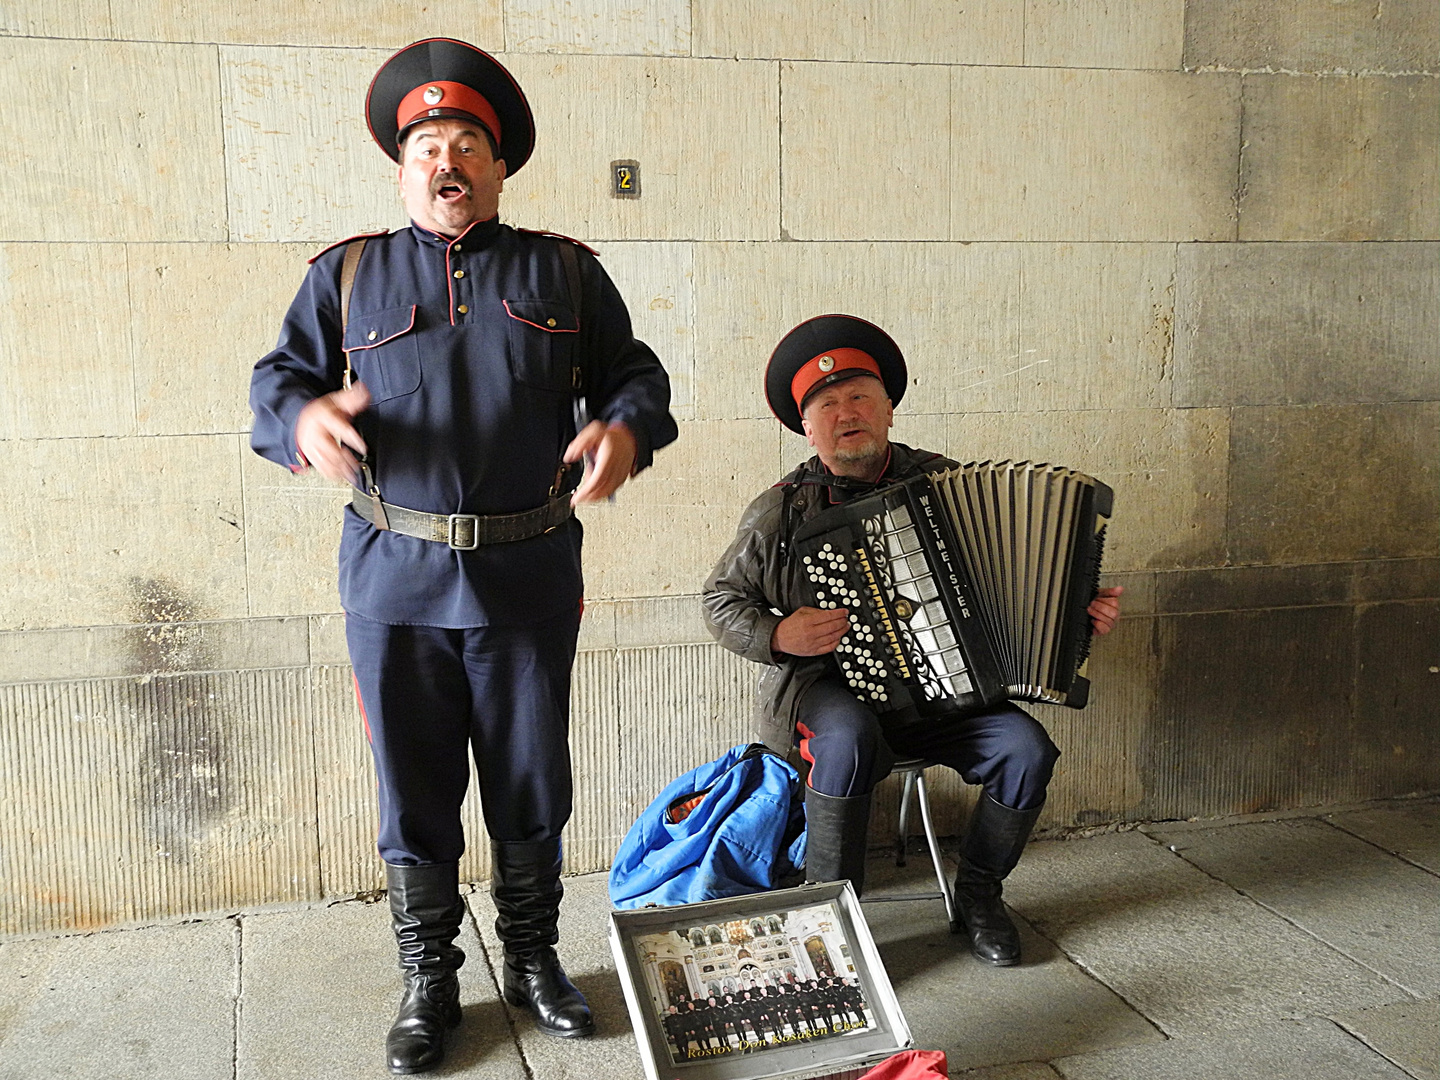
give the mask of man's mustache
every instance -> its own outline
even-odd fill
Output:
[[[429,187],[429,193],[433,196],[437,195],[440,189],[445,186],[454,186],[460,188],[467,197],[473,194],[472,184],[461,174],[451,171],[439,173],[431,180]]]

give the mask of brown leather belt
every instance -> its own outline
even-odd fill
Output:
[[[376,527],[434,542],[443,543],[456,550],[473,550],[479,546],[527,539],[552,531],[572,515],[569,491],[551,498],[541,507],[516,513],[491,515],[456,514],[436,514],[412,510],[382,502],[384,524]],[[375,524],[377,499],[357,490],[352,497],[351,507],[366,521]]]

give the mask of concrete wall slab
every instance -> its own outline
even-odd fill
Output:
[[[1232,412],[1230,455],[1230,499],[1226,529],[1230,557],[1234,562],[1279,564],[1341,561],[1356,559],[1433,556],[1438,549],[1434,521],[1440,512],[1440,496],[1436,484],[1440,460],[1440,406],[1433,402],[1380,404],[1237,408]]]
[[[226,239],[224,151],[220,121],[216,56],[214,46],[28,39],[0,39],[0,139],[23,168],[12,171],[0,212],[0,239],[34,241],[209,241]],[[36,121],[56,116],[55,102],[66,102],[61,138],[52,123]]]
[[[1014,407],[1016,374],[1027,362],[1020,345],[1021,250],[1017,244],[798,243],[794,244],[701,244],[695,250],[697,414],[708,419],[761,417],[776,425],[764,397],[764,370],[769,357],[782,337],[798,323],[820,314],[842,312],[872,321],[893,337],[906,357],[912,382],[898,411],[906,417],[950,408],[983,411]],[[788,464],[800,451],[783,455]]]
[[[694,419],[694,371],[696,350],[693,245],[688,243],[608,243],[603,246],[601,262],[625,301],[630,314],[635,336],[649,345],[657,353],[671,380],[671,412],[678,419]]]
[[[688,0],[674,0],[638,5],[620,0],[504,0],[504,26],[507,50],[520,53],[547,52],[662,55],[690,55],[692,8]]]
[[[1393,934],[1372,934],[1376,928],[1421,925],[1440,904],[1440,880],[1423,870],[1400,861],[1361,840],[1314,820],[1294,820],[1167,834],[1162,827],[1147,831],[1195,866],[1240,891],[1337,950],[1394,981],[1419,998],[1433,998],[1440,987],[1440,939],[1403,940]],[[1337,879],[1353,883],[1344,890],[1334,889]]]
[[[1179,70],[1184,44],[1186,0],[1148,0],[1143,4],[1112,4],[1104,0],[1027,0],[1025,15],[1025,64],[1037,66]]]
[[[947,177],[952,165],[950,143],[951,115],[949,70],[943,67],[879,64],[785,63],[781,65],[782,216],[786,236],[802,240],[940,240],[949,237],[949,205]]]
[[[1057,462],[1094,476],[1112,486],[1116,495],[1115,513],[1106,542],[1103,567],[1109,572],[1215,565],[1223,561],[1224,519],[1229,418],[1224,410],[1134,410],[948,415],[946,454],[957,461],[994,460]]]
[[[69,8],[58,6],[46,0],[15,0],[0,11],[0,35],[19,37],[45,37],[108,38],[114,35],[111,13],[108,7],[89,6]]]
[[[1248,75],[1244,82],[1244,146],[1241,158],[1238,240],[1433,240],[1440,237],[1440,80],[1424,77],[1298,77],[1286,75]]]
[[[331,613],[339,611],[337,560],[344,506],[350,498],[345,489],[312,471],[299,476],[251,452],[246,437],[236,439],[243,478],[246,522],[246,591],[251,614],[261,616]]]
[[[317,248],[310,244],[161,244],[126,246],[134,366],[135,423],[141,434],[183,434],[249,431],[253,420],[247,402],[249,375],[256,361],[274,347],[282,319]]]
[[[961,240],[1183,241],[1233,239],[1235,227],[1236,148],[1241,133],[1239,76],[1024,68],[953,68],[950,147],[950,239]]]
[[[761,0],[720,0],[695,5],[693,48],[696,55],[904,63],[1017,64],[1022,62],[1025,11],[1022,0],[992,0],[960,6],[937,0],[866,0],[839,8],[812,2],[792,5],[781,14]]]
[[[1326,0],[1285,0],[1259,5],[1229,3],[1224,0],[1189,0],[1186,6],[1185,39],[1185,67],[1318,72],[1434,72],[1440,69],[1440,27],[1427,0],[1400,0],[1375,6],[1357,3],[1331,3]]]
[[[276,44],[330,47],[376,47],[396,50],[409,42],[438,35],[458,37],[492,52],[503,47],[502,0],[428,0],[424,6],[397,5],[380,0],[348,0],[342,12],[318,0],[272,5],[154,4],[139,0],[119,0],[110,7],[116,36],[128,38],[266,45]]]
[[[680,439],[657,456],[656,464],[620,489],[615,504],[586,507],[580,513],[586,528],[586,596],[596,599],[696,594],[707,573],[732,540],[742,512],[752,499],[780,478],[775,421],[735,422],[683,421]]]
[[[775,64],[686,58],[528,55],[514,53],[501,57],[526,91],[535,115],[538,137],[535,155],[522,172],[507,182],[501,217],[523,227],[553,230],[589,240],[774,239],[779,233],[778,78]],[[640,163],[640,199],[612,198],[611,161],[633,159]]]
[[[0,441],[0,474],[12,477],[12,495],[25,512],[6,515],[0,525],[0,563],[11,583],[0,603],[0,628],[19,629],[232,618],[244,614],[245,550],[236,441],[234,436],[195,436],[182,438],[81,439]]]
[[[220,47],[219,54],[220,97],[224,120],[224,161],[229,239],[249,241],[302,241],[327,244],[366,230],[402,227],[408,222],[398,196],[395,167],[369,136],[362,109],[371,79],[388,55],[384,51],[271,47],[259,48]]]
[[[136,427],[131,337],[128,316],[126,249],[121,245],[0,243],[0,317],[6,330],[0,336],[0,440],[133,434]],[[65,333],[57,333],[57,317],[64,320]]]
[[[1005,900],[1069,956],[1173,1039],[1236,1033],[1267,1022],[1409,998],[1403,991],[1190,865],[1144,835],[1132,831],[1086,842],[1083,852],[1058,851],[1064,841],[1034,842],[1006,884]],[[1263,954],[1268,960],[1258,968],[1253,958]],[[1125,1075],[1151,1075],[1145,1068]]]
[[[1187,406],[1332,404],[1423,399],[1440,397],[1440,342],[1433,330],[1440,321],[1440,245],[1425,243],[1270,243],[1223,245],[1182,245],[1179,250],[1175,376],[1176,405]]]

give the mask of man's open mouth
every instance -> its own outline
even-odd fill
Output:
[[[469,196],[471,192],[470,184],[460,179],[437,177],[432,184],[432,194],[441,201],[452,202]]]

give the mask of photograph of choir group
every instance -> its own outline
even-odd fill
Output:
[[[753,915],[719,923],[635,936],[653,1008],[659,1018],[672,1064],[695,1063],[729,1055],[757,1053],[875,1029],[876,1024],[833,902],[794,910]]]

